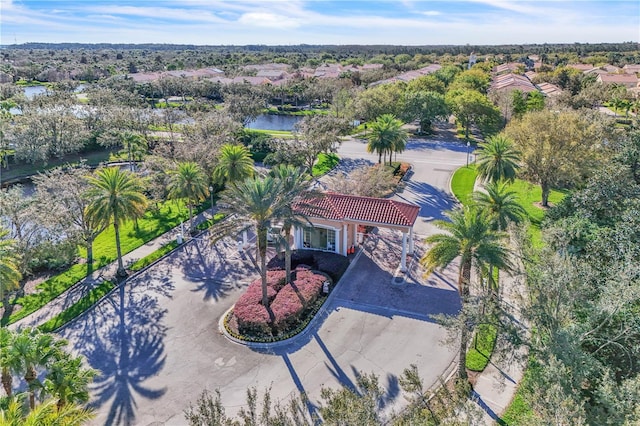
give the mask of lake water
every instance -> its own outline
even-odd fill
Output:
[[[289,131],[293,130],[295,124],[299,122],[303,118],[302,116],[280,115],[263,114],[258,116],[255,120],[249,123],[247,127],[251,129],[264,130]]]
[[[46,87],[41,85],[36,85],[38,86],[28,86],[24,87],[24,93],[26,98],[30,100],[32,100],[35,96],[40,95],[46,93],[47,89]]]

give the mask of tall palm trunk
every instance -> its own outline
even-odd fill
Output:
[[[30,409],[33,410],[35,409],[35,391],[32,387],[33,382],[36,380],[37,376],[34,366],[29,366],[26,374],[24,378],[29,388],[29,397]]]
[[[128,147],[128,156],[130,171],[133,172],[134,172],[133,158],[132,153],[132,147],[131,142],[129,142]]]
[[[285,268],[286,276],[285,276],[287,284],[291,282],[291,249],[289,241],[291,229],[291,225],[284,224],[284,228],[285,238]]]
[[[467,328],[467,320],[465,310],[465,308],[468,302],[470,291],[469,286],[471,278],[471,271],[472,267],[471,258],[467,259],[463,257],[459,279],[459,290],[462,301],[461,320],[462,320],[460,337],[459,362],[458,377],[462,380],[467,380],[466,362],[468,341],[469,339],[469,332]]]
[[[114,216],[114,226],[116,242],[117,256],[118,263],[117,276],[122,277],[126,276],[126,272],[123,264],[121,248],[120,243],[120,238],[119,227],[115,213]]]
[[[189,231],[190,233],[193,232],[193,206],[190,201],[188,205],[189,217]]]
[[[267,309],[269,304],[268,301],[267,285],[266,262],[266,251],[267,227],[260,227],[257,231],[257,248],[260,259],[260,269],[262,289],[262,303]]]
[[[12,377],[8,367],[4,366],[3,368],[2,366],[2,371],[1,382],[6,394],[9,398],[12,396]]]
[[[93,238],[86,240],[87,260],[87,264],[92,266],[93,262]]]

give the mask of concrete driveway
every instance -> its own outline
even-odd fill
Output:
[[[196,400],[203,389],[220,389],[227,412],[232,415],[245,403],[246,389],[255,386],[259,392],[271,386],[273,398],[282,400],[303,391],[311,398],[310,411],[316,410],[321,386],[354,385],[358,371],[377,373],[386,391],[385,412],[400,409],[405,403],[397,380],[403,369],[413,363],[418,365],[426,385],[434,383],[455,357],[455,348],[443,345],[447,332],[435,323],[431,314],[453,314],[460,308],[455,286],[455,266],[425,281],[417,261],[410,262],[408,277],[402,285],[394,284],[393,273],[399,262],[399,235],[382,230],[366,241],[365,250],[342,280],[323,317],[308,333],[289,344],[269,350],[256,350],[230,342],[218,330],[218,322],[223,313],[232,306],[249,282],[258,276],[246,255],[237,254],[235,241],[223,240],[213,247],[203,240],[190,243],[116,291],[95,309],[68,326],[60,334],[69,340],[75,351],[85,356],[92,367],[102,371],[92,388],[92,400],[98,414],[94,424],[143,425],[160,424],[185,425],[183,410]],[[466,148],[446,141],[424,142],[412,141],[400,159],[407,159],[416,166],[410,183],[399,197],[420,204],[422,208],[416,229],[417,251],[422,252],[419,240],[431,230],[430,222],[454,203],[446,193],[450,172],[465,161]],[[360,141],[343,144],[340,156],[349,157],[367,148]]]

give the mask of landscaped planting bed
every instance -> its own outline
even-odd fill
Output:
[[[338,254],[303,250],[292,253],[292,283],[286,284],[284,265],[284,259],[273,258],[269,265],[271,269],[267,271],[267,286],[268,306],[262,305],[262,280],[258,278],[250,284],[246,291],[238,300],[233,309],[227,316],[224,322],[227,332],[237,339],[254,342],[272,342],[286,339],[301,332],[321,307],[328,295],[323,292],[325,282],[329,283],[329,290],[333,288],[331,284],[338,281],[348,266],[348,259]]]

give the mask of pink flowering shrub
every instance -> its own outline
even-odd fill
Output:
[[[300,265],[293,273],[293,283],[285,285],[285,270],[267,271],[267,284],[268,296],[270,307],[262,306],[262,297],[261,280],[258,279],[251,283],[244,294],[236,302],[233,313],[236,318],[239,332],[245,334],[255,334],[270,335],[274,329],[280,332],[285,331],[298,322],[305,309],[314,303],[322,290],[323,284],[328,278],[323,274],[312,271],[308,265]],[[271,321],[270,312],[273,316],[273,324]]]
[[[270,317],[268,310],[262,304],[262,283],[260,277],[250,284],[244,294],[239,298],[234,307],[234,314],[237,320],[239,331],[244,333],[249,332],[269,333],[270,329],[269,327]],[[285,271],[267,271],[267,295],[270,304],[273,301],[277,294],[284,284],[285,280]]]
[[[296,269],[293,283],[285,285],[278,293],[271,304],[271,308],[274,315],[274,326],[279,330],[285,330],[298,321],[305,308],[315,302],[322,289],[323,282],[327,279],[324,275],[313,272],[309,269],[303,267]]]

